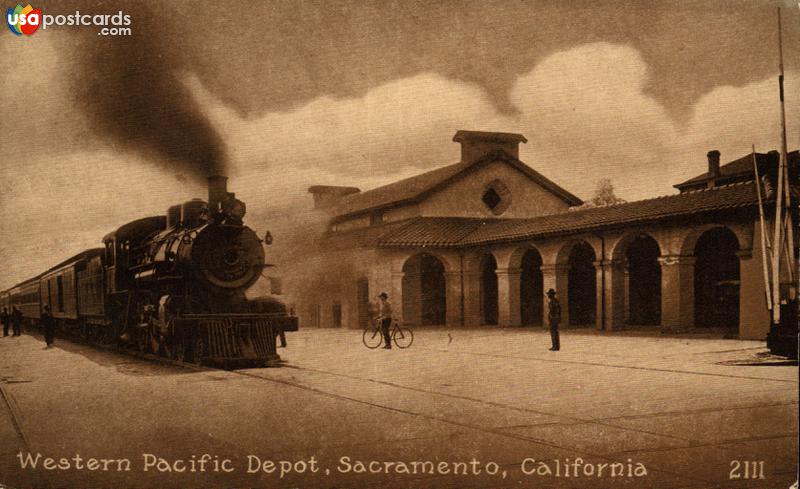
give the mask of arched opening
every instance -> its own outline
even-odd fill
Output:
[[[522,325],[541,325],[543,317],[543,277],[541,269],[542,260],[539,252],[534,249],[530,249],[525,252],[521,261],[520,284],[520,305],[521,321]]]
[[[714,228],[702,234],[695,245],[694,295],[695,301],[695,325],[699,327],[717,327],[738,330],[739,322],[739,258],[735,255],[739,248],[738,241],[733,232],[725,228]]]
[[[496,273],[497,265],[494,255],[486,254],[481,258],[481,264],[480,269],[481,273],[480,278],[480,291],[481,323],[487,325],[498,325],[498,282]]]
[[[569,267],[568,276],[568,300],[570,325],[589,325],[595,323],[596,315],[596,274],[594,264],[596,256],[592,247],[587,242],[582,242],[575,245],[570,252],[568,263]]]
[[[356,283],[356,298],[358,318],[358,324],[359,328],[365,328],[369,325],[371,318],[375,316],[374,311],[371,310],[371,306],[369,294],[369,282],[367,277],[360,277]]]
[[[424,253],[413,256],[408,259],[403,267],[402,293],[403,297],[403,318],[407,323],[419,325],[445,325],[446,303],[446,295],[444,265],[439,259],[432,255]]]
[[[656,241],[651,236],[643,235],[634,239],[627,248],[626,254],[628,269],[629,324],[636,325],[659,325],[661,314],[661,269],[658,259],[660,255],[660,250]]]

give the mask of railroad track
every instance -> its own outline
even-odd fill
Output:
[[[15,431],[26,450],[30,452],[30,445],[22,427],[20,410],[14,399],[8,391],[6,387],[9,379],[3,378],[0,381],[0,397],[2,397],[4,404],[10,414],[10,418]]]

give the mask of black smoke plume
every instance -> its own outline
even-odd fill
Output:
[[[162,30],[168,23],[158,23],[149,10],[137,4],[134,8],[125,8],[125,12],[131,14],[133,35],[108,37],[93,33],[83,40],[84,50],[84,61],[76,89],[79,99],[96,131],[121,149],[135,152],[173,171],[176,175],[201,180],[210,175],[225,175],[223,142],[179,78],[183,68],[180,41],[174,33],[163,34]]]

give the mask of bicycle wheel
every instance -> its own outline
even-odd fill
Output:
[[[396,327],[393,332],[392,335],[394,342],[398,347],[402,349],[410,347],[413,342],[414,337],[411,329],[407,328]]]
[[[383,341],[383,337],[381,332],[379,328],[366,328],[363,333],[362,340],[365,346],[371,349],[377,348],[381,345]]]

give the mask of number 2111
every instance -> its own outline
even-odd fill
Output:
[[[742,461],[734,460],[730,462],[731,469],[729,475],[729,479],[765,479],[764,470],[764,461]]]

